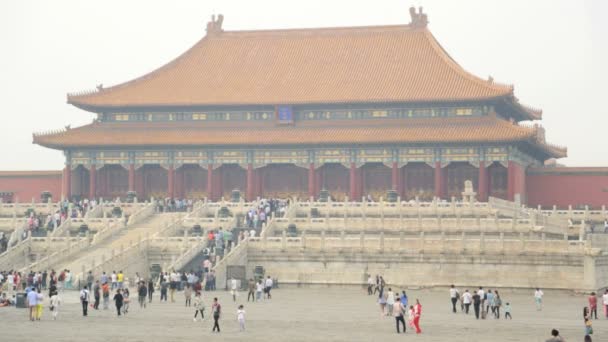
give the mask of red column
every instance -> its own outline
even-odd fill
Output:
[[[218,172],[214,172],[214,179],[215,177],[214,184],[214,197],[216,200],[220,200],[223,195],[223,182],[221,170],[221,166],[217,168]]]
[[[408,180],[407,173],[407,168],[405,167],[404,166],[400,172],[401,178],[400,190],[400,194],[403,199],[406,199],[407,197],[407,184]]]
[[[399,194],[399,171],[398,164],[397,162],[393,162],[392,167],[392,190],[394,190],[398,192]]]
[[[167,173],[168,175],[168,191],[167,191],[169,199],[170,198],[174,198],[175,192],[174,182],[175,174],[174,166],[172,165],[170,165]]]
[[[95,164],[90,166],[89,175],[89,199],[94,199],[96,196],[96,168]]]
[[[515,196],[515,183],[516,179],[515,174],[515,169],[516,165],[514,161],[509,161],[508,163],[507,178],[507,198],[509,201],[513,201]]]
[[[253,165],[249,162],[247,166],[246,183],[246,200],[249,201],[253,201],[254,199],[254,178]]]
[[[129,165],[128,174],[128,187],[129,191],[135,191],[135,166],[132,164]]]
[[[316,194],[315,193],[315,187],[316,189],[315,182],[315,167],[314,163],[310,163],[309,167],[308,180],[308,196],[314,198]]]
[[[478,184],[478,200],[484,202],[488,200],[488,186],[489,184],[487,174],[487,170],[485,161],[480,161],[479,167]]]
[[[434,180],[435,196],[439,198],[440,198],[444,197],[443,190],[443,170],[441,166],[441,162],[437,162],[435,163],[434,174]]]
[[[349,196],[351,201],[355,201],[358,199],[357,192],[357,170],[356,165],[355,163],[351,163],[350,168],[350,192]]]
[[[207,197],[208,199],[212,199],[214,198],[213,187],[213,165],[211,164],[208,165],[207,174],[207,190],[206,188],[207,193]]]
[[[262,199],[264,196],[264,176],[265,178],[264,172],[265,168],[259,168],[257,172],[258,172],[258,197],[259,195]]]
[[[63,171],[64,185],[64,191],[63,196],[64,198],[69,200],[71,197],[71,167],[70,165],[66,165]]]

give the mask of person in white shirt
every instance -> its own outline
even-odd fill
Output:
[[[58,294],[55,294],[51,297],[50,302],[50,310],[51,310],[53,314],[53,320],[56,320],[59,312],[59,308],[61,304],[61,300]]]
[[[465,313],[468,314],[469,312],[469,308],[472,302],[472,296],[468,289],[467,289],[463,295],[462,296],[462,302],[465,308]]]
[[[264,286],[261,279],[260,279],[256,285],[256,299],[258,302],[261,300],[263,289],[264,291]]]
[[[534,294],[535,301],[537,310],[539,311],[542,310],[542,298],[544,294],[543,291],[538,288],[536,288],[536,290]]]
[[[255,229],[251,229],[250,232],[250,237],[255,238],[256,233]]]
[[[245,329],[245,312],[244,307],[243,305],[239,305],[237,312],[237,319],[239,323],[239,327],[240,331],[244,331]]]
[[[604,312],[607,319],[608,317],[608,289],[606,289],[604,294],[602,296],[602,301],[604,308]]]
[[[457,289],[456,289],[454,285],[451,285],[450,289],[449,290],[451,301],[453,308],[453,313],[455,313],[457,312],[456,308],[456,304],[459,298],[459,294]]]
[[[370,274],[367,281],[368,289],[368,295],[372,295],[373,293],[374,280],[373,279],[371,275]]]
[[[237,280],[233,278],[231,280],[231,292],[233,299],[234,302],[236,302],[237,290]]]
[[[477,294],[480,296],[481,304],[482,309],[485,305],[485,298],[486,300],[485,291],[484,292],[483,287],[479,287],[479,291],[478,289]]]
[[[267,299],[271,299],[271,292],[270,294],[273,285],[273,281],[270,276],[268,276],[265,282],[265,289],[266,297]]]

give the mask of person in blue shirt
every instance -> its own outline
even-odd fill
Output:
[[[486,295],[486,313],[489,313],[489,309],[492,308],[492,313],[494,313],[494,308],[493,303],[494,295],[491,290],[488,290],[487,294]]]
[[[403,290],[402,289],[402,294],[400,298],[400,300],[404,308],[407,308],[408,302],[408,298],[405,291]]]

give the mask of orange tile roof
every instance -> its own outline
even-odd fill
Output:
[[[89,93],[68,95],[68,102],[85,109],[95,111],[100,109],[151,106],[236,105],[334,103],[426,102],[482,100],[513,96],[513,88],[476,77],[463,69],[447,54],[427,28],[410,25],[246,31],[219,31],[210,33],[179,57],[162,67],[144,76],[122,84]]]
[[[520,126],[499,118],[493,115],[482,117],[467,117],[369,120],[303,121],[293,126],[277,126],[272,122],[153,122],[134,123],[124,122],[117,123],[99,122],[57,133],[34,135],[34,143],[48,147],[60,149],[73,147],[112,146],[247,146],[255,145],[262,146],[272,145],[301,144],[313,145],[320,144],[371,144],[394,143],[495,142],[536,141],[536,129],[532,127]]]

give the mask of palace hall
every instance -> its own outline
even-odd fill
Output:
[[[262,197],[316,197],[325,189],[334,200],[386,197],[390,190],[404,200],[460,197],[466,180],[471,180],[479,201],[486,201],[489,196],[525,202],[530,193],[529,177],[545,177],[548,164],[567,155],[567,149],[548,143],[540,123],[543,111],[521,104],[512,86],[466,72],[444,49],[429,30],[426,13],[412,9],[410,23],[400,25],[231,31],[223,29],[222,14],[208,22],[204,37],[183,54],[154,71],[125,83],[67,95],[68,104],[97,115],[91,125],[33,134],[33,143],[65,153],[65,167],[61,173],[61,196],[73,198],[96,197],[108,198],[125,197],[130,191],[142,200],[152,197],[228,199],[235,189],[247,200]]]

